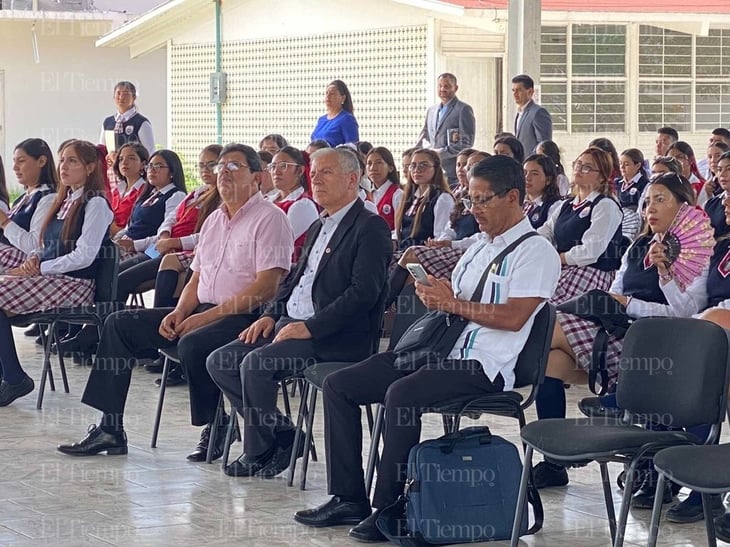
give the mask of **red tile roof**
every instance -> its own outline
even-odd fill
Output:
[[[703,0],[699,3],[686,0],[594,0],[590,2],[583,0],[542,0],[542,10],[557,11],[594,11],[660,13],[695,13],[730,14],[730,0]],[[468,8],[483,9],[507,9],[510,0],[444,0],[448,3]]]

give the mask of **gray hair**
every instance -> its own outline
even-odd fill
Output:
[[[324,149],[319,149],[312,153],[311,158],[313,160],[320,156],[323,156],[333,154],[337,155],[339,166],[344,174],[356,173],[359,177],[361,172],[360,163],[355,153],[347,148],[326,148]]]

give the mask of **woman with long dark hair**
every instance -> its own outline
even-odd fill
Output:
[[[42,247],[19,266],[6,272],[0,281],[0,360],[3,378],[0,384],[0,406],[5,406],[33,391],[35,383],[23,370],[18,359],[8,315],[89,304],[93,301],[97,263],[100,247],[106,238],[113,215],[107,200],[101,171],[104,167],[99,160],[96,148],[92,143],[84,141],[72,141],[63,148],[59,165],[59,172],[62,191],[58,193],[45,219],[40,232]]]
[[[526,197],[523,207],[523,211],[534,228],[540,228],[560,205],[560,192],[557,180],[557,171],[553,159],[541,154],[535,154],[528,157],[524,162],[523,166],[526,184]]]
[[[143,191],[147,189],[147,174],[146,167],[149,160],[149,154],[144,146],[137,142],[123,144],[115,155],[115,159],[112,167],[116,183],[111,192],[110,201],[114,216],[114,220],[110,228],[111,236],[115,235],[127,225],[137,199]]]
[[[338,79],[331,82],[326,88],[325,97],[326,114],[320,117],[311,135],[311,141],[324,140],[332,147],[348,143],[355,143],[359,141],[359,130],[358,123],[353,113],[354,109],[351,95],[349,89],[343,81]]]
[[[120,247],[122,263],[120,265],[120,273],[135,264],[126,260],[145,252],[149,245],[147,238],[156,234],[165,220],[174,222],[176,210],[179,205],[186,197],[185,179],[182,164],[177,154],[170,150],[163,149],[155,152],[150,158],[149,162],[146,166],[147,176],[147,183],[135,202],[131,215],[126,227],[115,235],[113,241]]]
[[[40,247],[40,232],[45,218],[53,203],[58,185],[58,178],[52,153],[47,143],[43,139],[31,138],[23,141],[16,146],[13,157],[13,170],[19,183],[25,188],[25,192],[14,201],[11,208],[7,209],[8,195],[4,179],[4,171],[0,165],[0,175],[3,179],[0,185],[0,203],[5,203],[5,208],[0,204],[0,226],[4,230],[0,239],[0,270],[17,267],[33,252]]]

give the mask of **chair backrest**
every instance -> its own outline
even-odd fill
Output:
[[[393,349],[401,337],[410,326],[419,318],[425,314],[428,310],[415,293],[415,284],[410,284],[403,289],[396,301],[396,313],[391,332],[388,348],[389,351]]]
[[[555,307],[546,302],[536,315],[528,338],[518,358],[515,368],[515,388],[521,388],[531,385],[535,386],[543,383],[550,349],[556,317]]]
[[[661,425],[686,428],[704,424],[719,424],[723,421],[727,408],[728,374],[730,367],[730,333],[714,323],[702,320],[682,318],[646,318],[634,322],[627,332],[624,339],[622,356],[619,365],[619,380],[617,390],[617,400],[618,406],[641,418]]]
[[[118,247],[108,239],[101,246],[99,250],[96,276],[95,293],[94,302],[111,302],[116,301],[119,265],[120,260]]]

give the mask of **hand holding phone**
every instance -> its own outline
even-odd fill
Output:
[[[424,285],[429,286],[431,285],[428,280],[428,276],[425,270],[421,264],[415,263],[411,263],[406,265],[407,269],[413,278],[418,282]]]

